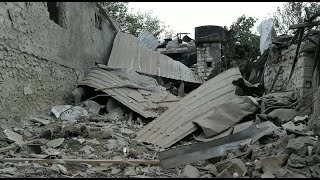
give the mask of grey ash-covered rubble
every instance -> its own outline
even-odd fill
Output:
[[[117,23],[97,4],[89,2],[69,3],[42,3],[9,2],[0,4],[0,13],[4,19],[0,34],[0,63],[1,114],[0,119],[0,177],[130,177],[134,178],[165,177],[205,178],[222,177],[240,178],[245,177],[269,178],[294,177],[320,177],[320,144],[318,138],[320,134],[318,90],[319,74],[319,31],[311,28],[320,24],[312,19],[289,27],[297,30],[295,36],[285,36],[273,37],[269,34],[260,34],[272,39],[261,51],[261,55],[254,63],[250,76],[244,75],[238,67],[222,69],[220,62],[224,55],[225,37],[227,33],[221,26],[202,26],[195,28],[197,38],[193,40],[187,36],[177,38],[162,44],[147,31],[143,31],[138,37],[120,32]],[[80,10],[83,17],[83,24],[75,21],[78,17],[71,12]],[[48,28],[49,36],[41,28]],[[21,44],[23,36],[27,40]],[[29,10],[38,16],[30,15]],[[29,20],[21,18],[30,16]],[[12,29],[16,30],[10,35]]]

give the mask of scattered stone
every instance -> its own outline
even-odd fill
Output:
[[[111,174],[114,175],[119,173],[120,171],[121,173],[121,169],[116,168],[112,168]]]
[[[77,139],[77,141],[81,144],[85,142],[87,140],[82,138],[81,139]]]
[[[97,140],[95,137],[94,139],[88,140],[86,140],[87,142],[92,144],[97,145],[102,144],[98,141]]]
[[[261,175],[261,178],[275,178],[275,176],[270,172],[269,171],[265,172],[265,173]]]
[[[297,126],[291,121],[290,121],[286,123],[281,126],[285,129],[289,129],[294,131],[294,130],[302,132],[303,131],[307,128],[306,127],[304,124],[301,124]]]
[[[211,164],[209,164],[207,165],[203,168],[209,171],[209,172],[215,176],[215,177],[219,175],[219,173],[215,165]]]
[[[280,168],[285,165],[286,162],[288,158],[289,157],[285,154],[286,155],[273,156],[262,158],[259,163],[256,164],[256,168],[258,169],[262,168],[264,173],[269,172],[272,174],[274,173]]]
[[[124,171],[124,175],[127,176],[136,176],[137,174],[133,168],[131,167],[127,167]]]
[[[307,147],[308,145],[312,145],[313,146],[315,142],[308,136],[301,136],[299,137],[294,139],[290,139],[287,145],[286,149],[288,153],[289,154],[294,153],[300,155],[306,155],[307,153]]]
[[[36,168],[42,168],[43,166],[38,163],[32,163],[33,167]]]
[[[200,176],[198,169],[190,165],[186,165],[184,168],[184,170],[182,174],[184,178],[199,178]]]
[[[124,114],[123,110],[119,107],[116,108],[110,111],[107,115],[107,117],[108,119],[113,121],[118,119]]]
[[[108,139],[112,137],[111,131],[109,130],[103,130],[101,134],[101,137],[104,139]]]
[[[19,134],[15,132],[8,129],[6,129],[3,131],[6,136],[7,139],[16,143],[19,144],[19,145],[23,143],[23,137]]]
[[[79,150],[85,152],[87,154],[92,154],[90,153],[94,152],[94,148],[88,145],[85,146],[81,149]]]
[[[57,148],[58,147],[64,142],[65,138],[57,138],[59,139],[55,139],[47,142],[47,146],[53,148]]]
[[[149,167],[145,167],[141,169],[141,172],[145,173],[149,173]]]
[[[239,174],[238,173],[234,173],[233,176],[233,178],[238,178],[239,176]]]
[[[288,166],[294,168],[302,168],[307,166],[306,162],[304,158],[293,153],[292,153],[289,158],[288,161]]]
[[[84,101],[83,104],[84,108],[89,112],[93,114],[98,114],[100,110],[101,107],[100,104],[99,104],[96,102],[92,100],[86,100],[88,101]]]
[[[304,115],[306,116],[297,116],[292,120],[296,123],[298,122],[305,121],[308,117],[308,115]]]
[[[46,125],[50,124],[50,121],[48,120],[43,119],[36,117],[31,117],[30,121],[31,121],[42,124],[42,125]]]
[[[56,165],[60,172],[64,174],[67,174],[67,169],[63,166],[64,165],[58,164]]]
[[[55,156],[60,155],[60,154],[59,150],[51,148],[47,148],[49,149],[45,149],[44,151],[47,155],[51,156]]]
[[[311,156],[312,155],[313,147],[314,146],[307,146],[308,155]]]
[[[16,174],[16,172],[17,168],[15,167],[9,167],[1,169],[0,168],[0,172],[4,174],[12,174],[12,175]]]
[[[214,177],[210,174],[205,174],[200,177],[201,178],[212,178]]]

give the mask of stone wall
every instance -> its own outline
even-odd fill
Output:
[[[270,53],[265,67],[264,74],[264,84],[270,93],[271,87],[278,71],[282,66],[282,71],[280,71],[279,75],[273,87],[273,92],[294,91],[295,97],[299,98],[305,95],[312,90],[312,72],[314,64],[313,55],[314,57],[314,52],[300,52],[298,56],[298,60],[295,66],[293,74],[289,83],[288,80],[289,76],[292,66],[296,50],[297,45],[294,44],[278,53],[278,56],[270,56],[271,52]],[[300,103],[300,106],[306,106],[312,102],[312,95],[310,95]]]
[[[217,67],[220,71],[221,50],[221,43],[201,43],[203,44],[197,46],[197,74],[205,79],[208,77],[213,69],[217,69]]]
[[[75,87],[77,82],[97,63],[107,63],[115,34],[105,17],[100,15],[94,3],[90,2],[58,2],[59,16],[59,22],[55,22],[50,19],[47,2],[0,2],[0,97],[1,101],[0,106],[0,115],[11,114],[24,114],[47,113],[52,105],[69,104],[73,101],[71,93]],[[96,24],[96,14],[101,17],[100,26],[100,30]]]

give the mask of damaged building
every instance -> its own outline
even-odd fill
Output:
[[[0,4],[0,38],[0,88],[1,92],[0,159],[0,177],[65,177],[69,178],[94,177],[122,177],[141,178],[160,177],[213,178],[240,178],[320,177],[319,110],[319,55],[320,35],[319,30],[314,29],[320,22],[315,20],[317,15],[309,17],[304,23],[290,25],[295,31],[292,36],[284,35],[276,37],[272,31],[273,23],[270,19],[262,22],[259,26],[261,55],[254,62],[250,76],[245,75],[239,67],[229,67],[224,60],[226,55],[224,50],[229,34],[224,27],[212,25],[195,27],[195,40],[191,39],[186,33],[179,33],[175,39],[166,39],[162,44],[147,30],[143,30],[138,37],[120,31],[120,26],[98,3],[88,2],[4,2]]]
[[[118,26],[116,22],[103,14],[96,4],[91,2],[85,3],[51,2],[38,3],[30,2],[3,2],[1,5],[1,25],[0,29],[1,43],[0,49],[1,81],[0,87],[1,91],[1,99],[0,110],[9,114],[30,114],[42,112],[48,110],[54,105],[62,104],[66,102],[72,103],[73,98],[70,90],[75,88],[78,81],[93,67],[98,63],[106,63],[110,55],[113,42]]]

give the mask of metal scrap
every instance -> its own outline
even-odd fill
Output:
[[[154,144],[164,148],[169,147],[186,136],[198,129],[198,127],[192,122],[199,119],[203,119],[209,116],[211,111],[216,107],[226,102],[236,96],[235,93],[235,88],[232,83],[232,81],[240,78],[241,76],[239,68],[232,68],[211,79],[193,91],[167,110],[160,116],[138,132],[136,139],[141,142],[145,142]]]

